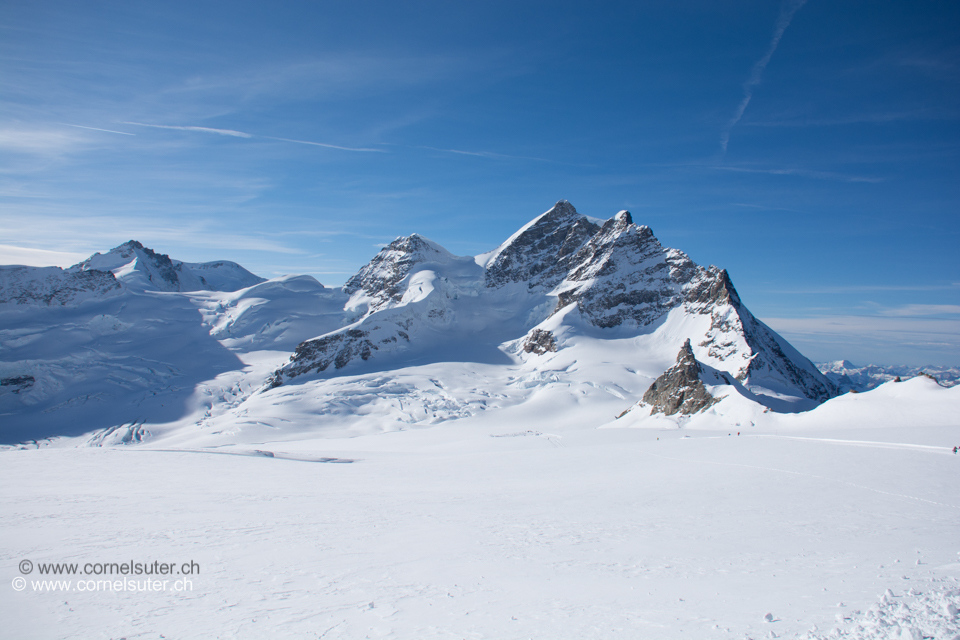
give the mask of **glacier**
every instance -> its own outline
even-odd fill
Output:
[[[327,287],[308,275],[263,279],[230,262],[185,263],[131,241],[70,268],[0,266],[0,506],[4,512],[0,550],[13,581],[0,607],[10,637],[637,638],[945,638],[960,635],[957,486],[960,481],[960,390],[919,374],[877,379],[849,394],[853,365],[818,368],[749,311],[725,269],[697,264],[621,211],[605,221],[584,215],[562,200],[485,254],[459,257],[418,233],[395,239],[341,287]],[[71,574],[67,588],[20,569],[24,562],[190,561],[201,567],[187,591],[80,591],[93,577]]]

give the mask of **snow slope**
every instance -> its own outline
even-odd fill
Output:
[[[960,549],[958,545],[960,461],[945,445],[957,440],[958,430],[889,421],[856,429],[792,429],[789,436],[759,428],[740,436],[690,429],[593,429],[574,424],[547,403],[532,402],[423,430],[313,440],[262,441],[193,449],[141,446],[0,451],[0,556],[9,580],[19,576],[19,562],[162,562],[198,564],[189,591],[120,592],[79,592],[73,576],[71,590],[37,591],[38,569],[26,576],[24,592],[6,586],[0,605],[6,635],[33,638],[395,638],[693,639],[800,638],[953,638],[960,630],[955,612],[960,603]]]
[[[110,297],[119,294],[121,289],[120,284],[110,271],[89,270],[81,272],[66,271],[58,267],[31,267],[15,266],[0,266],[0,308],[16,305],[33,305],[54,306],[75,305],[91,299]]]

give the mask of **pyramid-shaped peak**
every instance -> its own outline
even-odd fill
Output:
[[[553,207],[524,226],[498,247],[494,252],[478,257],[478,262],[487,269],[486,281],[488,286],[500,286],[506,283],[525,281],[551,287],[556,285],[562,278],[566,270],[562,264],[601,228],[579,213],[569,201],[560,200]]]
[[[548,213],[554,212],[559,214],[570,215],[579,215],[574,206],[568,200],[560,199]]]

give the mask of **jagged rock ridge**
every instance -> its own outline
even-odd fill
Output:
[[[656,379],[642,397],[642,403],[650,407],[651,414],[673,415],[678,414],[690,415],[704,410],[719,401],[706,388],[701,379],[703,368],[694,355],[689,338],[687,339],[678,354],[676,364]]]
[[[529,316],[523,334],[554,314],[568,314],[572,308],[589,324],[601,329],[650,333],[674,311],[704,319],[708,327],[693,347],[712,367],[729,372],[747,388],[760,387],[822,401],[837,394],[837,389],[810,362],[756,318],[745,308],[725,269],[698,266],[683,252],[663,247],[648,226],[635,224],[626,210],[599,225],[577,212],[571,203],[562,201],[530,222],[492,252],[476,257],[477,271],[464,270],[462,261],[419,235],[396,239],[348,281],[345,288],[355,306],[368,305],[362,319],[350,329],[379,332],[375,338],[338,330],[338,337],[321,349],[317,346],[300,349],[278,373],[277,382],[310,371],[325,371],[331,362],[349,363],[382,356],[400,347],[416,349],[409,324],[397,328],[397,317],[381,315],[387,311],[416,303],[417,311],[405,323],[440,326],[460,317],[458,296],[481,297],[493,307],[520,305]],[[445,275],[453,264],[460,269],[456,285]]]

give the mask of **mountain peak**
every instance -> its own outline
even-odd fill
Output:
[[[486,277],[487,286],[498,287],[512,282],[529,281],[531,285],[555,286],[562,279],[566,271],[564,264],[601,228],[586,217],[578,213],[572,204],[565,200],[560,200],[550,209],[523,227],[483,260],[487,270]]]
[[[579,215],[574,205],[565,199],[562,199],[557,201],[553,207],[546,213],[548,214],[554,212],[558,214],[569,215]]]
[[[94,270],[109,271],[126,286],[141,290],[180,291],[198,291],[203,290],[234,291],[265,281],[237,264],[229,261],[219,261],[207,263],[185,263],[155,251],[136,240],[130,240],[104,253],[96,253],[89,258],[69,268],[69,272],[84,272]]]
[[[376,256],[345,283],[343,290],[351,295],[360,293],[360,298],[373,303],[368,307],[369,312],[397,303],[402,299],[405,289],[404,284],[417,265],[428,262],[437,262],[446,263],[457,259],[452,254],[440,245],[418,234],[399,237],[380,250]]]

